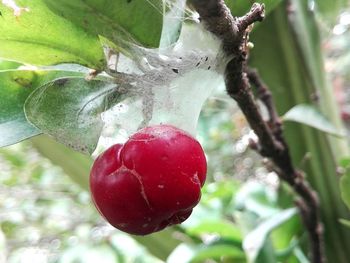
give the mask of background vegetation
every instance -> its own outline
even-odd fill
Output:
[[[265,161],[248,148],[251,132],[244,118],[232,100],[226,96],[224,90],[217,90],[203,107],[198,127],[198,138],[206,151],[209,167],[208,180],[204,188],[201,202],[196,208],[192,216],[183,224],[146,237],[136,237],[124,234],[106,224],[97,213],[91,202],[88,190],[88,175],[92,159],[69,149],[43,134],[18,144],[0,149],[0,262],[19,263],[62,262],[66,263],[113,262],[247,262],[268,263],[272,262],[307,263],[308,240],[293,202],[293,194],[266,165]],[[324,114],[337,132],[350,125],[349,63],[350,59],[350,12],[345,10],[346,1],[271,1],[266,1],[268,14],[266,20],[255,29],[251,36],[254,47],[251,56],[251,65],[258,68],[263,78],[273,91],[279,113],[283,115],[295,105],[304,104],[312,105]],[[292,122],[286,122],[285,130],[296,166],[306,171],[307,178],[320,195],[325,231],[325,243],[329,262],[348,263],[350,242],[349,221],[349,211],[345,204],[350,204],[349,177],[350,158],[348,136],[334,137],[310,127]],[[304,111],[299,111],[295,116],[312,126],[319,125],[324,131],[326,124],[320,124],[320,115],[306,119]],[[242,1],[226,1],[236,14],[243,14],[248,5]],[[98,65],[97,52],[91,51],[80,64]],[[155,43],[141,34],[140,39],[150,46]],[[29,53],[27,60],[33,59]]]

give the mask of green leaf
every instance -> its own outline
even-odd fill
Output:
[[[156,263],[160,263],[165,262],[156,257],[156,254],[154,254],[151,247],[155,245],[157,247],[153,247],[153,249],[160,251],[163,255],[167,256],[167,252],[168,248],[162,250],[162,248],[168,247],[169,244],[171,248],[171,242],[173,238],[169,235],[169,231],[164,231],[168,234],[162,237],[167,239],[163,239],[159,236],[154,238],[154,235],[149,235],[146,237],[144,237],[144,241],[141,246],[134,238],[135,236],[130,235],[126,235],[123,233],[117,232],[111,236],[110,241],[111,245],[114,249],[115,253],[119,255],[119,262],[129,262]],[[120,260],[122,256],[125,260]],[[164,240],[170,241],[168,245],[169,242],[164,242]],[[148,244],[147,241],[151,241]],[[158,245],[161,244],[161,246]],[[151,250],[148,249],[151,248]]]
[[[40,131],[28,123],[24,115],[23,108],[24,103],[29,94],[34,90],[33,83],[36,77],[35,73],[28,71],[18,71],[1,71],[0,74],[0,126],[0,147],[7,146],[36,135],[40,133]]]
[[[28,120],[44,133],[52,136],[58,141],[76,150],[86,154],[90,154],[95,150],[103,125],[100,114],[107,109],[109,105],[119,99],[119,93],[117,93],[117,84],[102,80],[96,79],[88,81],[83,78],[69,77],[71,78],[60,78],[44,85],[34,91],[28,98],[25,104],[25,111]]]
[[[253,182],[248,182],[244,184],[236,195],[235,199],[235,203],[236,209],[244,211],[248,211],[259,216],[259,217],[264,218],[269,217],[279,211],[277,207],[277,198],[276,193],[267,188],[266,186],[260,183],[251,181]]]
[[[198,250],[190,261],[192,263],[198,263],[205,262],[211,260],[223,262],[229,261],[230,262],[238,262],[236,263],[242,262],[240,263],[246,262],[245,257],[245,255],[242,250],[238,248],[231,245],[223,244],[214,244],[216,245],[212,245],[205,247],[204,247]]]
[[[146,236],[133,236],[133,239],[137,241],[138,243],[142,245],[153,255],[165,261],[165,260],[169,255],[181,242],[180,240],[175,237],[174,231],[171,227],[166,229]],[[165,239],[168,242],[164,242]]]
[[[28,96],[37,88],[55,78],[64,76],[83,75],[84,72],[83,68],[76,65],[61,65],[39,70],[21,70],[13,69],[0,71],[0,98],[0,147],[7,146],[18,142],[41,133],[42,132],[28,122],[25,116],[23,108],[25,102]],[[5,66],[14,67],[14,63],[4,61],[0,63],[0,68],[4,68]]]
[[[280,0],[259,0],[255,1],[239,0],[226,0],[225,2],[230,9],[233,15],[237,16],[241,16],[243,15],[250,10],[251,7],[254,2],[258,3],[262,3],[265,5],[266,15],[267,15],[282,1]]]
[[[298,247],[300,243],[299,240],[294,239],[292,240],[291,240],[286,248],[281,250],[276,251],[276,256],[280,262],[286,262],[288,259],[293,258],[294,249]]]
[[[296,249],[295,247],[294,254],[298,260],[299,263],[310,263],[310,262],[307,257],[304,253],[301,248],[297,247]]]
[[[201,200],[202,204],[206,204],[206,205],[210,206],[211,203],[220,203],[223,209],[232,211],[232,207],[231,203],[234,198],[237,191],[238,192],[240,186],[238,182],[231,180],[233,179],[227,179],[229,180],[225,180],[218,182],[205,184],[205,185],[202,189],[202,191],[203,195]]]
[[[215,262],[229,262],[242,263],[246,261],[245,255],[242,250],[238,248],[228,244],[213,244],[208,246],[204,245],[196,246],[183,243],[176,247],[166,261],[168,263],[182,262],[183,263],[196,263],[205,262],[213,260]]]
[[[116,43],[120,43],[120,40],[135,41],[147,47],[158,47],[162,31],[163,11],[163,1],[159,0],[149,0],[145,1],[131,0],[63,0],[59,1],[53,0],[44,0],[48,7],[54,12],[72,22],[86,31],[95,35],[101,35]]]
[[[188,234],[193,235],[199,236],[211,234],[217,235],[221,238],[225,239],[226,240],[231,240],[235,241],[239,243],[242,241],[242,237],[240,229],[235,225],[228,221],[220,220],[216,219],[218,220],[203,220],[197,225],[189,227],[186,231]]]
[[[0,60],[0,70],[3,71],[3,70],[16,69],[21,66],[21,64],[16,62],[3,60]]]
[[[269,237],[267,237],[257,256],[254,261],[250,260],[247,261],[250,263],[274,263],[278,262],[275,254],[275,250],[271,240]],[[249,254],[247,256],[249,259]]]
[[[89,177],[90,169],[92,165],[93,161],[91,157],[82,154],[72,150],[65,146],[44,135],[40,135],[30,140],[32,144],[40,154],[49,159],[52,163],[61,167],[68,176],[85,190],[89,191]]]
[[[345,136],[343,131],[339,131],[321,112],[317,110],[314,106],[305,104],[300,104],[295,106],[286,113],[284,114],[283,119],[285,121],[292,121],[304,124],[333,135],[341,137]]]
[[[340,164],[343,168],[344,169],[344,173],[340,180],[340,185],[341,195],[342,199],[349,209],[350,209],[350,163],[350,159],[343,159]],[[344,224],[345,221],[343,219],[342,223]]]
[[[303,231],[302,222],[301,222],[299,217],[294,217],[289,220],[289,221],[284,223],[283,225],[276,229],[271,234],[271,239],[273,242],[274,248],[277,250],[284,250],[294,242],[297,242],[296,237],[297,237],[299,233]]]
[[[349,1],[347,0],[316,0],[316,11],[318,11],[326,18],[331,22],[334,22],[337,17],[342,10],[344,10],[349,7]],[[310,1],[311,3],[314,1]]]
[[[298,213],[297,208],[289,208],[291,209],[284,210],[278,213],[264,221],[260,224],[244,238],[243,243],[243,247],[247,254],[250,262],[254,262],[264,244],[270,233],[274,229],[278,227],[289,220]]]
[[[344,158],[339,161],[339,165],[344,168],[347,169],[345,168],[350,168],[350,157],[348,158]]]
[[[349,159],[345,159],[341,161],[342,166],[344,170],[344,173],[340,180],[340,185],[341,195],[343,200],[349,209],[350,209],[350,168]]]
[[[188,263],[194,255],[197,249],[198,249],[196,246],[187,244],[185,243],[181,243],[175,248],[169,256],[166,261],[168,263],[178,263],[176,262]]]
[[[343,219],[339,219],[339,222],[345,226],[349,228],[350,228],[350,220]]]
[[[19,16],[15,16],[13,10],[3,4],[0,3],[1,11],[2,15],[0,21],[0,58],[26,63],[38,65],[49,65],[61,63],[75,63],[87,66],[96,69],[103,69],[105,63],[103,51],[99,41],[98,37],[87,33],[82,29],[61,17],[55,14],[40,0],[33,1],[27,0],[21,0],[19,6],[29,8],[25,11],[23,10]]]

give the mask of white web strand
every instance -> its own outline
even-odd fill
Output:
[[[203,104],[215,88],[223,84],[223,74],[226,62],[222,52],[220,42],[198,23],[183,24],[180,37],[176,44],[166,48],[154,49],[147,49],[136,46],[131,46],[129,51],[134,55],[132,59],[120,53],[114,54],[109,50],[110,57],[113,61],[112,66],[120,89],[127,94],[128,98],[114,106],[102,114],[102,119],[105,124],[94,156],[113,144],[122,143],[132,134],[144,126],[159,124],[171,124],[188,132],[195,136],[199,115]]]

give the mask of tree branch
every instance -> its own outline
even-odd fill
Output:
[[[223,0],[191,0],[193,6],[200,15],[201,20],[205,25],[208,30],[222,40],[223,50],[228,58],[231,58],[226,67],[225,74],[225,80],[227,93],[235,100],[246,117],[249,124],[256,134],[259,139],[259,147],[257,147],[262,156],[270,158],[275,165],[278,172],[279,177],[290,185],[299,196],[296,204],[299,208],[303,222],[309,235],[311,250],[311,262],[316,263],[324,263],[325,261],[322,238],[322,225],[319,213],[319,202],[316,192],[307,184],[301,171],[296,170],[292,163],[288,147],[283,137],[282,129],[280,120],[273,104],[271,92],[258,75],[256,71],[251,70],[247,70],[246,64],[248,51],[247,47],[249,31],[251,26],[254,22],[261,21],[264,17],[264,4],[254,4],[249,12],[243,17],[233,17]],[[249,80],[257,89],[259,98],[261,99],[268,109],[270,117],[268,124],[263,120],[251,91]]]
[[[269,116],[269,120],[268,124],[273,133],[277,140],[278,140],[286,147],[283,137],[282,130],[282,123],[280,119],[272,99],[272,94],[267,86],[262,80],[259,75],[256,69],[247,68],[247,76],[251,84],[256,87],[258,97],[263,103],[266,107],[268,111]]]

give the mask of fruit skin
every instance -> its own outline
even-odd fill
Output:
[[[138,235],[144,235],[159,231],[170,225],[181,223],[189,217],[194,206],[199,202],[201,194],[200,190],[206,179],[206,159],[202,148],[198,141],[184,131],[170,125],[156,125],[142,129],[130,137],[124,145],[118,144],[112,146],[99,156],[95,161],[90,174],[90,188],[95,206],[108,222],[115,227],[127,233]]]

